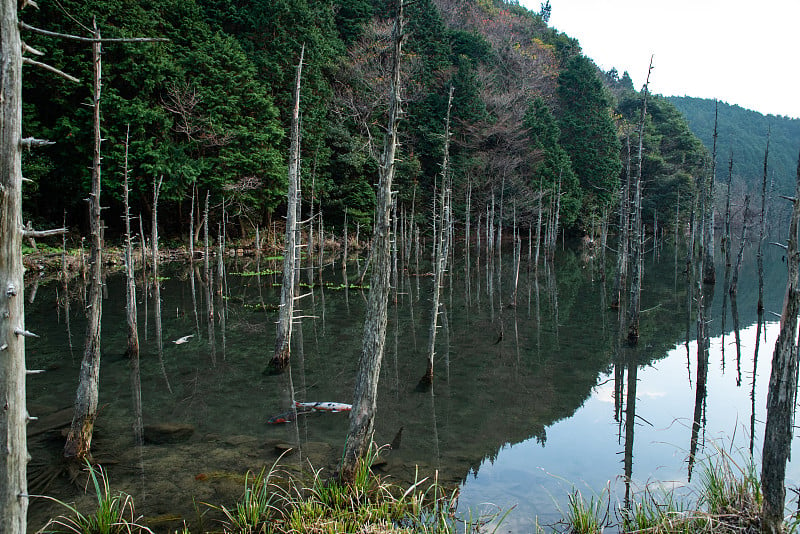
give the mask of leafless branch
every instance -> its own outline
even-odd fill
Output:
[[[41,62],[36,61],[27,57],[23,57],[23,63],[39,67],[54,73],[65,78],[70,81],[76,83],[80,83],[80,79],[70,75],[56,68]]]
[[[72,40],[82,42],[93,43],[97,42],[106,43],[115,43],[119,42],[123,43],[146,42],[169,42],[168,38],[151,38],[145,37],[123,38],[100,38],[84,37],[56,32],[46,30],[32,26],[20,21],[19,28],[44,35]]]

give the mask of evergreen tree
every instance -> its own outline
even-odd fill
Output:
[[[557,93],[562,111],[559,123],[561,131],[561,144],[569,155],[584,192],[584,207],[587,212],[599,211],[610,205],[619,186],[619,177],[621,169],[620,148],[610,110],[609,98],[598,76],[596,68],[586,56],[578,55],[569,60],[565,68],[559,75]]]
[[[569,155],[561,146],[559,141],[560,131],[556,121],[543,99],[538,98],[530,105],[525,118],[525,124],[530,139],[531,153],[534,159],[531,171],[531,188],[535,190],[540,184],[548,194],[555,194],[560,180],[562,193],[560,217],[562,226],[569,228],[576,222],[581,205],[581,193],[579,181],[573,170]]]

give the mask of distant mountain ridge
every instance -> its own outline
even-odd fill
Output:
[[[723,181],[727,179],[728,162],[732,151],[734,163],[734,179],[747,184],[749,189],[757,189],[763,175],[763,164],[768,132],[770,140],[768,164],[768,180],[774,180],[776,193],[792,193],[795,181],[800,147],[800,120],[782,116],[767,115],[723,102],[718,104],[717,179]],[[711,152],[712,147],[715,101],[711,99],[672,96],[666,98],[685,116],[692,131]]]

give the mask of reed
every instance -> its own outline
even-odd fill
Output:
[[[70,514],[59,516],[49,521],[39,532],[44,533],[105,534],[112,534],[153,533],[150,529],[140,524],[142,517],[135,515],[134,502],[131,496],[121,491],[115,493],[111,491],[107,475],[101,466],[93,466],[87,462],[87,468],[89,473],[88,481],[92,482],[97,502],[97,508],[93,513],[85,514],[81,512],[74,506],[51,497],[39,496],[58,503],[69,510]]]

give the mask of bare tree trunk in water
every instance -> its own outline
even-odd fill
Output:
[[[627,274],[629,258],[630,202],[631,178],[631,158],[630,135],[626,134],[627,155],[626,174],[626,180],[621,190],[620,196],[619,233],[616,268],[612,292],[611,309],[619,310],[627,280]]]
[[[642,110],[639,127],[639,138],[637,172],[635,182],[633,214],[633,233],[632,248],[634,253],[633,266],[633,276],[631,281],[630,298],[630,304],[628,312],[628,341],[632,344],[637,344],[639,336],[639,325],[641,302],[641,288],[643,273],[643,266],[644,240],[642,218],[642,177],[643,143],[645,121],[647,110],[647,100],[650,74],[652,68],[652,57],[647,78],[643,91]]]
[[[194,233],[195,211],[196,184],[193,184],[192,189],[192,193],[190,215],[189,242],[189,248],[190,264],[193,264],[194,256],[194,246],[195,238]],[[256,227],[256,234],[258,237],[258,227]]]
[[[26,430],[28,416],[26,407],[24,293],[24,272],[21,247],[23,235],[21,150],[22,128],[22,45],[19,32],[16,0],[4,0],[0,7],[0,114],[0,395],[6,408],[0,412],[0,441],[3,445],[0,451],[0,532],[23,533],[27,531],[27,513],[28,505],[26,472],[28,461]]]
[[[126,133],[123,180],[123,195],[125,230],[125,263],[127,287],[126,314],[128,331],[126,356],[131,360],[139,358],[139,345],[137,320],[136,287],[134,275],[134,262],[130,220],[129,199],[129,187],[128,174],[129,124]]]
[[[433,368],[442,281],[447,264],[449,244],[448,231],[450,220],[450,197],[451,191],[449,165],[450,117],[454,87],[450,87],[445,127],[445,139],[442,169],[442,180],[439,198],[438,220],[434,224],[435,229],[434,242],[434,273],[432,306],[427,355],[427,369],[420,381],[420,386],[429,387],[433,382]]]
[[[65,444],[64,455],[67,459],[81,460],[90,456],[94,422],[97,416],[100,355],[102,304],[101,294],[102,286],[101,197],[101,162],[100,101],[102,81],[100,34],[94,22],[93,62],[94,68],[93,112],[94,132],[94,153],[92,171],[92,190],[89,197],[91,253],[90,260],[91,272],[89,288],[87,327],[85,346],[71,427]]]
[[[800,259],[797,237],[800,218],[800,163],[799,163],[789,232],[787,252],[788,278],[783,310],[780,323],[780,330],[774,352],[767,399],[767,412],[762,459],[761,483],[764,495],[762,532],[777,533],[782,532],[785,498],[784,478],[793,434],[794,412],[796,402],[798,361],[797,332],[798,309],[800,309],[800,294],[798,290],[798,274]]]
[[[729,162],[729,168],[727,188],[726,199],[726,204],[724,218],[724,233],[722,243],[727,267],[731,267],[731,252],[730,250],[732,242],[731,233],[731,188],[733,164],[733,152],[731,151]],[[744,222],[746,223],[746,218]]]
[[[744,208],[743,225],[740,243],[740,246],[737,258],[737,262],[734,270],[729,288],[729,294],[735,297],[738,287],[738,277],[743,259],[744,247],[746,242],[747,224],[750,197],[746,194],[745,199]]]
[[[295,97],[293,112],[289,169],[288,174],[288,183],[286,226],[282,288],[275,348],[270,364],[272,368],[279,371],[285,369],[289,363],[293,308],[295,292],[295,259],[297,252],[296,233],[299,190],[300,136],[299,116],[300,108],[300,88],[304,50],[303,46],[296,72]]]
[[[388,125],[379,168],[379,180],[376,202],[376,214],[372,240],[373,262],[368,302],[364,327],[363,343],[354,393],[354,401],[350,417],[350,426],[343,454],[340,475],[343,481],[352,482],[359,461],[369,449],[373,435],[377,396],[377,389],[385,343],[389,287],[390,261],[390,226],[391,190],[395,167],[395,158],[398,145],[398,123],[401,115],[400,70],[402,44],[404,37],[403,0],[398,0],[397,15],[393,31],[392,75]]]
[[[770,135],[768,132],[767,143],[764,158],[762,187],[759,242],[757,253],[757,262],[759,282],[758,289],[758,297],[757,310],[759,313],[764,311],[763,300],[763,286],[764,282],[763,271],[763,247],[766,231],[766,200],[767,180],[768,160]]]
[[[714,284],[716,279],[715,265],[714,260],[714,213],[715,209],[714,194],[716,175],[716,148],[718,132],[718,116],[717,109],[718,103],[715,101],[715,121],[713,137],[712,160],[712,167],[708,185],[703,193],[705,197],[704,232],[704,247],[703,251],[704,259],[703,263],[704,267],[702,273],[703,283],[708,284]]]

